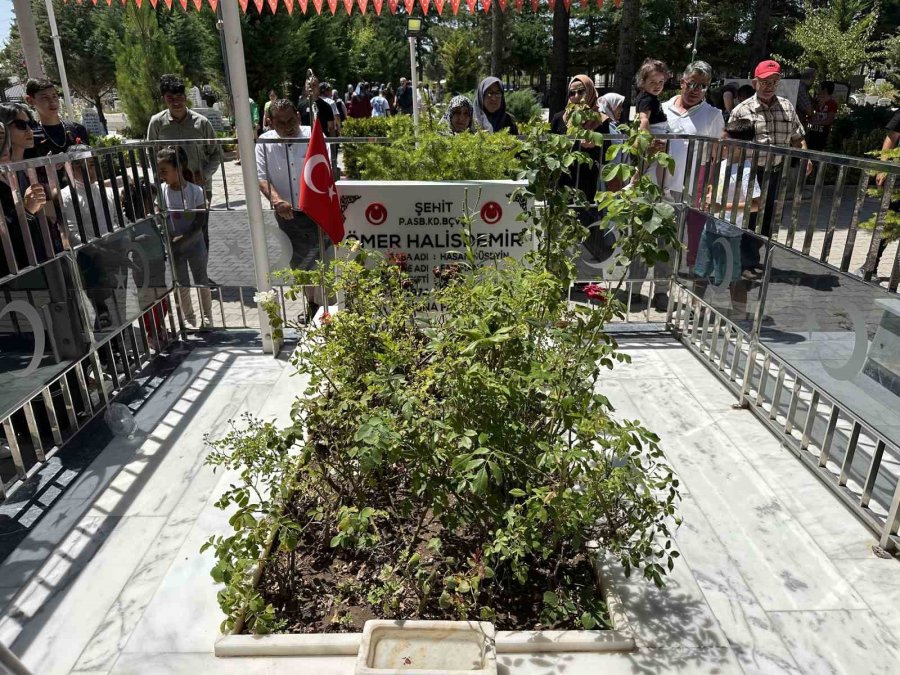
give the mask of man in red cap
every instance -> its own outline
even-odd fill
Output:
[[[781,68],[779,63],[773,60],[764,60],[757,65],[752,82],[756,94],[738,105],[731,112],[730,120],[747,119],[755,126],[755,143],[787,147],[791,146],[806,149],[805,132],[794,106],[785,98],[775,95],[781,79]],[[784,157],[776,155],[773,159],[766,195],[761,235],[769,237],[772,231],[772,219],[779,185],[785,163]],[[746,236],[742,242],[742,269],[744,278],[756,278],[760,273],[760,245]],[[757,165],[757,179],[762,187],[765,178],[766,153],[760,153]],[[748,223],[748,230],[756,231],[757,213],[752,213]],[[812,162],[807,162],[806,171],[808,175],[812,169]]]

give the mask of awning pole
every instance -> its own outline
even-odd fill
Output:
[[[74,122],[75,120],[74,116],[75,112],[72,102],[60,41],[52,0],[45,0],[49,23],[51,30],[51,34],[54,46],[61,87],[63,91],[65,110],[64,118]]]
[[[255,151],[255,141],[250,111],[248,87],[244,57],[244,52],[237,0],[223,0],[218,4],[221,8],[225,53],[229,71],[237,140],[242,150],[241,165],[251,242],[255,267],[257,288],[259,292],[271,290],[267,249]],[[280,346],[274,342],[268,317],[262,307],[258,307],[263,348],[263,352],[275,354]]]
[[[29,78],[42,78],[46,77],[41,58],[40,47],[34,21],[30,0],[13,0],[16,22],[26,63],[26,69]]]

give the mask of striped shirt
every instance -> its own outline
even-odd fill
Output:
[[[736,106],[729,117],[730,122],[739,119],[746,119],[754,124],[756,135],[754,141],[759,144],[789,147],[794,142],[802,141],[805,137],[805,131],[793,106],[787,99],[777,96],[773,98],[771,104],[767,105],[761,101],[755,95]],[[760,152],[757,164],[764,167],[767,153]],[[773,166],[779,166],[784,157],[775,156],[773,160]]]

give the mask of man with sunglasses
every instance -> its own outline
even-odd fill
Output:
[[[721,137],[724,127],[724,120],[720,110],[706,101],[705,96],[712,78],[712,67],[706,61],[695,61],[686,66],[681,79],[681,92],[662,104],[662,108],[667,117],[669,127],[671,134],[682,134],[717,139]],[[668,153],[676,160],[675,168],[665,185],[674,199],[680,199],[684,186],[685,167],[687,156],[688,141],[670,141]]]
[[[755,140],[757,144],[807,149],[805,131],[794,107],[788,99],[775,95],[781,79],[781,68],[779,63],[773,60],[765,60],[757,65],[752,82],[756,94],[734,108],[729,120],[747,119],[755,126]],[[776,155],[773,159],[768,185],[763,187],[766,196],[762,226],[759,233],[768,238],[772,232],[772,221],[776,198],[784,166],[784,157]],[[753,279],[761,275],[760,258],[761,244],[746,236],[742,242],[742,266],[744,278]],[[757,162],[757,181],[763,186],[767,153],[760,152]],[[747,229],[757,232],[757,213],[751,213]],[[805,169],[808,176],[812,170],[812,163],[808,161]]]
[[[724,119],[720,110],[706,101],[705,96],[712,78],[712,68],[708,62],[698,60],[689,64],[683,71],[680,84],[681,92],[662,104],[662,109],[667,118],[670,133],[704,137],[717,139],[721,137],[724,126]],[[689,141],[670,140],[667,151],[675,161],[675,169],[667,176],[665,187],[671,201],[681,201],[684,187],[688,145]],[[664,291],[656,291],[651,304],[658,311],[663,312],[667,311],[668,297]],[[667,278],[671,272],[671,261],[655,264],[654,275],[657,279]],[[696,252],[696,245],[689,248],[689,257]],[[697,176],[692,172],[689,180],[694,181]],[[699,229],[693,240],[699,241]],[[689,215],[689,226],[692,219]]]

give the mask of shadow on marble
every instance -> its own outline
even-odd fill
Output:
[[[664,649],[650,649],[629,653],[597,653],[518,655],[498,655],[498,675],[657,675],[664,673],[723,675],[742,675],[743,671],[730,649],[726,647],[712,647],[704,649],[674,652]]]
[[[770,616],[804,673],[846,673],[856,675],[882,675],[889,672],[895,672],[900,660],[900,655],[895,638],[870,610],[852,611],[830,611],[772,612]]]
[[[81,551],[72,561],[71,570],[58,585],[47,588],[46,579],[42,584],[50,595],[63,597],[81,571],[101,546],[118,520],[95,508],[91,518],[81,518],[83,514],[109,482],[111,475],[121,475],[101,455],[97,468],[92,464],[80,478],[71,498],[64,498],[60,503],[19,546],[0,568],[4,578],[13,578],[19,581],[32,577],[51,556],[59,543],[76,527],[81,528],[81,521],[111,523],[99,529],[96,538],[87,531],[78,534],[91,538],[89,542],[81,544]],[[180,421],[170,429],[167,437],[152,456],[145,460],[128,487],[116,495],[117,513],[139,498],[143,487],[169,453],[178,446],[180,435],[194,422],[192,415],[214,391],[222,377],[224,369],[220,369],[204,383],[193,400],[182,412]],[[18,653],[23,653],[31,646],[31,641],[41,634],[42,624],[50,618],[50,613],[42,611],[28,618],[27,627],[16,639],[15,648]],[[121,453],[120,460],[134,459],[136,442],[127,441],[112,454]],[[200,349],[187,360],[199,359],[205,363],[211,356]],[[183,396],[173,395],[166,406],[170,411],[182,401]],[[7,607],[15,618],[17,600]],[[202,363],[194,374],[199,376],[204,370]]]

